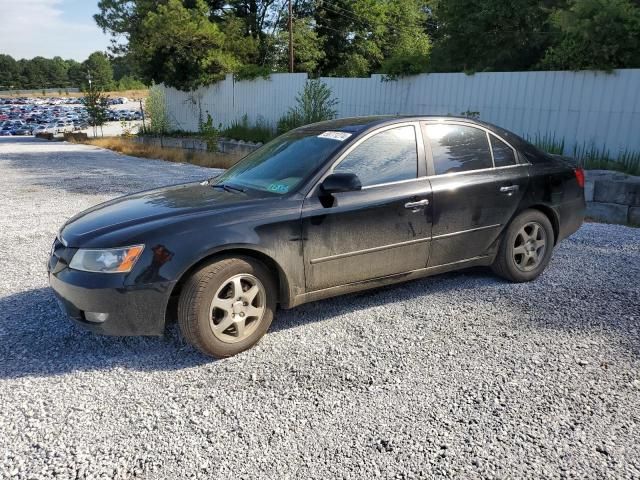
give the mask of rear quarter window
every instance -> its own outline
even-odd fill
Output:
[[[490,135],[491,143],[493,154],[495,167],[502,167],[516,165],[517,162],[514,150],[508,145],[504,142],[493,135]]]

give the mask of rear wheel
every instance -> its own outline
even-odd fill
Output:
[[[526,210],[517,216],[508,227],[502,239],[500,247],[492,268],[497,275],[514,282],[526,282],[536,279],[544,270],[551,259],[554,243],[554,232],[548,217],[538,210]]]
[[[255,345],[267,331],[272,321],[275,309],[276,288],[272,276],[264,265],[250,258],[224,258],[209,264],[199,270],[188,279],[181,294],[178,306],[178,321],[181,332],[187,341],[206,354],[218,358],[225,358],[241,352]]]

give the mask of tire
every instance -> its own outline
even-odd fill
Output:
[[[526,282],[534,280],[545,270],[552,256],[555,239],[553,228],[549,219],[545,214],[537,210],[525,210],[513,219],[505,231],[496,257],[492,266],[495,274],[512,282]]]
[[[272,275],[263,264],[251,258],[238,257],[236,258],[221,258],[199,269],[186,281],[180,296],[178,306],[178,323],[182,336],[191,344],[205,354],[217,358],[226,358],[237,354],[254,346],[264,335],[272,322],[276,306],[276,286]]]

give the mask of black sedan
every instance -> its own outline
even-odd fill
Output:
[[[561,159],[544,153],[514,134],[492,125],[463,118],[441,117],[368,117],[322,122],[291,131],[260,148],[218,177],[202,182],[167,187],[118,198],[81,213],[64,224],[53,245],[48,269],[50,282],[64,311],[80,325],[98,333],[117,335],[162,335],[172,306],[176,305],[180,331],[195,347],[215,357],[228,357],[253,346],[268,330],[277,307],[288,308],[319,299],[474,266],[490,266],[497,275],[514,282],[534,281],[548,265],[555,245],[578,229],[584,220],[584,172]]]

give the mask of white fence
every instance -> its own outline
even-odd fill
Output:
[[[606,148],[614,155],[622,150],[640,152],[640,69],[615,70],[610,74],[599,72],[527,72],[466,74],[462,73],[427,74],[386,82],[381,74],[367,78],[322,78],[332,89],[334,96],[339,100],[338,111],[340,117],[377,114],[402,114],[457,115],[469,111],[479,112],[481,119],[504,127],[526,137],[554,135],[557,140],[564,139],[567,153],[576,145]],[[306,74],[274,74],[268,79],[236,82],[231,75],[217,84],[188,93],[166,88],[167,103],[175,127],[191,131],[197,131],[200,112],[206,120],[206,111],[211,114],[215,122],[226,126],[246,115],[251,123],[260,118],[273,125],[295,102],[295,98],[307,80]]]

